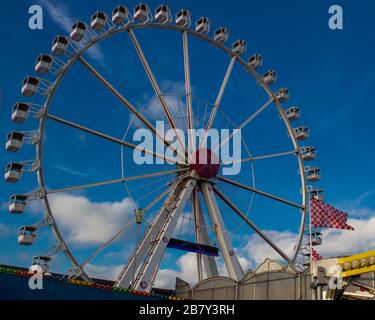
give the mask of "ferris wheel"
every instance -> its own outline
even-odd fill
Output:
[[[307,126],[293,127],[292,122],[300,119],[300,108],[295,106],[284,109],[282,104],[289,99],[288,89],[284,88],[274,91],[271,87],[278,79],[274,70],[257,73],[263,62],[261,54],[254,54],[245,60],[246,40],[237,40],[228,48],[229,30],[221,26],[210,36],[211,22],[207,17],[199,18],[192,29],[191,13],[184,9],[179,11],[173,20],[169,6],[161,5],[152,14],[147,4],[138,4],[131,13],[125,6],[117,6],[110,16],[101,11],[96,12],[89,23],[81,21],[75,22],[69,36],[56,36],[52,43],[51,54],[40,54],[37,58],[35,68],[37,75],[27,76],[22,83],[22,95],[31,100],[17,103],[12,108],[12,120],[16,123],[23,123],[29,118],[37,119],[39,126],[36,131],[11,131],[7,137],[6,150],[17,153],[25,144],[36,145],[36,159],[9,163],[5,170],[5,180],[12,183],[18,182],[24,172],[35,172],[38,180],[38,190],[10,197],[9,211],[13,214],[22,214],[26,209],[28,202],[40,199],[44,205],[45,217],[36,224],[20,227],[18,241],[22,245],[34,244],[38,228],[50,227],[57,243],[43,255],[35,257],[32,265],[45,265],[56,254],[63,253],[71,263],[69,277],[80,277],[86,281],[92,281],[85,267],[133,226],[148,224],[143,229],[139,228],[134,249],[118,275],[115,285],[149,292],[153,286],[166,248],[174,248],[196,253],[198,278],[219,276],[216,256],[221,255],[230,278],[240,282],[245,273],[241,266],[230,236],[235,230],[229,230],[223,211],[225,206],[241,222],[237,228],[248,227],[286,262],[292,265],[296,262],[305,235],[306,205],[308,191],[320,194],[321,190],[308,190],[307,181],[320,180],[320,169],[304,163],[316,159],[316,149],[311,146],[300,146],[299,142],[309,138],[309,130]],[[199,146],[185,152],[173,149],[182,162],[166,165],[166,170],[144,167],[144,173],[132,176],[128,165],[131,160],[126,151],[138,150],[139,146],[129,141],[129,132],[136,126],[146,128],[168,148],[175,148],[159,134],[152,120],[165,120],[169,129],[187,132],[192,129],[230,128],[243,130],[270,108],[280,118],[289,137],[290,150],[254,156],[250,152],[246,136],[242,136],[241,141],[244,150],[239,161],[249,168],[244,179],[221,175],[219,171],[223,163],[214,163],[212,159],[217,158],[216,150]],[[78,261],[60,229],[50,202],[51,195],[84,189],[97,188],[113,184],[122,184],[127,193],[137,204],[134,217],[95,251],[83,262]],[[117,179],[54,189],[48,189],[44,171],[46,123],[51,121],[75,129],[121,146],[121,162],[122,176]],[[123,138],[117,138],[79,123],[57,116],[50,112],[54,96],[73,64],[82,64],[100,84],[104,86],[130,114],[131,118]],[[129,36],[153,90],[158,106],[158,115],[151,120],[149,114],[128,100],[84,56],[89,49],[107,39],[124,34]],[[164,92],[158,82],[136,34],[143,29],[150,31],[162,29],[181,34],[184,71],[184,93]],[[228,57],[228,65],[215,100],[208,102],[194,94],[191,83],[189,41],[194,38],[207,43]],[[251,209],[255,195],[271,202],[278,202],[296,211],[294,218],[298,227],[296,240],[292,252],[288,254],[265,232],[254,223]],[[254,162],[287,156],[299,174],[299,201],[292,201],[273,193],[257,188],[255,184]],[[235,124],[227,114],[222,101],[235,65],[239,65],[244,73],[248,74],[249,83],[266,96],[263,104],[253,110],[241,110],[241,124]],[[191,225],[194,241],[182,240],[176,237],[184,222]],[[153,150],[141,149],[155,159],[163,156]],[[132,187],[131,183],[142,181],[142,187]],[[195,161],[203,155],[206,162]],[[39,102],[32,102],[35,96],[39,97]],[[239,191],[247,196],[238,196]]]

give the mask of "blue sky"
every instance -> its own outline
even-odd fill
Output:
[[[231,1],[230,7],[224,2],[181,1],[170,3],[173,13],[183,7],[190,9],[194,19],[204,16],[211,17],[213,30],[222,25],[229,27],[232,41],[242,38],[248,41],[248,55],[259,51],[265,58],[261,71],[276,69],[279,81],[272,88],[289,87],[292,99],[284,105],[301,105],[302,117],[298,124],[310,126],[311,136],[307,143],[318,148],[318,158],[313,164],[322,168],[323,180],[319,184],[325,191],[327,202],[349,212],[357,231],[341,233],[326,232],[327,243],[321,249],[323,255],[340,254],[375,248],[375,241],[371,235],[375,227],[375,172],[373,140],[375,136],[373,94],[375,87],[375,53],[373,16],[375,4],[370,1],[290,1],[259,2]],[[39,53],[50,51],[50,42],[56,34],[67,34],[66,28],[76,19],[88,21],[92,13],[100,9],[110,13],[117,1],[63,1],[5,2],[2,7],[10,13],[3,16],[0,31],[2,41],[0,91],[0,135],[4,137],[13,128],[24,131],[36,129],[37,123],[31,119],[21,128],[10,121],[10,110],[14,102],[21,99],[20,84],[25,75],[33,73],[34,61]],[[47,186],[53,188],[116,178],[121,175],[119,146],[48,121],[44,156]],[[64,233],[79,258],[83,259],[122,222],[131,214],[123,186],[111,186],[67,195],[56,200],[57,205],[69,202],[76,205],[60,213]],[[130,115],[81,65],[76,64],[65,78],[52,103],[51,112],[57,115],[121,138],[129,123]],[[139,109],[148,109],[154,98],[152,89],[127,35],[121,34],[96,46],[86,57],[106,77]],[[33,223],[42,217],[37,203],[21,217],[11,217],[7,212],[6,204],[10,195],[30,191],[36,187],[35,175],[26,173],[21,182],[13,186],[0,181],[1,214],[0,219],[0,263],[29,266],[31,256],[42,252],[54,243],[48,230],[41,230],[36,245],[27,249],[17,246],[15,232],[19,226]],[[147,30],[136,33],[164,92],[183,92],[182,36],[172,32]],[[213,102],[229,61],[225,54],[193,38],[190,43],[193,92],[201,98]],[[223,110],[237,125],[267,98],[251,77],[236,66],[222,102]],[[281,158],[255,163],[256,184],[260,188],[296,201],[300,198],[296,163],[293,158]],[[289,151],[290,142],[275,110],[270,108],[242,132],[253,155]],[[254,221],[287,247],[299,227],[296,210],[255,197],[251,213]],[[247,267],[252,267],[266,257],[260,254],[264,245],[223,206],[223,214],[233,233],[234,242]],[[125,260],[135,234],[134,230],[111,248],[91,266],[94,273],[105,275],[112,274]],[[188,273],[183,263],[189,256],[168,250],[161,268],[163,281],[171,275]],[[150,185],[137,183],[130,185],[136,200],[153,191],[148,198],[137,200],[144,207],[165,183],[154,179]],[[333,31],[328,28],[328,7],[333,4],[341,4],[344,10],[344,30]],[[44,30],[28,29],[28,7],[36,2],[44,7]],[[11,160],[33,159],[33,146],[26,146],[19,154],[9,154],[2,148],[0,154],[2,166]],[[229,187],[218,185],[245,210],[250,196]],[[167,168],[140,168],[127,162],[127,170],[133,175]],[[252,183],[248,166],[244,166],[238,181]],[[81,209],[85,228],[84,236],[79,237],[81,225],[75,221]],[[65,259],[60,255],[55,263],[58,270],[66,268]],[[186,219],[183,228],[187,238],[192,236]],[[155,1],[147,1],[152,10],[159,4]],[[125,4],[132,9],[137,2],[131,1]],[[106,217],[101,216],[101,210],[107,211]]]

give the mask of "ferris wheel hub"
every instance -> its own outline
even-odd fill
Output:
[[[190,165],[190,169],[196,171],[200,177],[209,179],[213,178],[218,174],[220,166],[219,159],[213,151],[207,148],[201,148],[194,152]]]

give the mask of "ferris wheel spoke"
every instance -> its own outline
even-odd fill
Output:
[[[51,114],[47,114],[46,116],[50,119],[63,124],[74,128],[108,140],[129,148],[145,152],[145,153],[161,159],[171,161],[170,163],[174,163],[176,161],[174,160],[166,157],[166,156],[158,154],[154,152],[147,149],[142,148],[138,146],[108,135],[98,131],[89,128],[73,122]]]
[[[241,130],[244,128],[252,121],[261,113],[274,101],[273,98],[271,98],[246,119],[237,129]],[[233,138],[233,136],[237,134],[240,131],[236,130],[238,131],[233,131],[227,138],[222,141],[220,145],[216,150],[222,148],[229,140]]]
[[[253,187],[248,186],[222,176],[217,176],[218,180],[222,181],[237,187],[263,196],[289,205],[297,208],[304,209],[304,206],[296,203],[271,194],[260,190]]]
[[[190,73],[189,48],[188,41],[188,35],[187,31],[183,31],[183,52],[184,60],[185,82],[186,99],[187,111],[187,115],[188,129],[192,130],[194,127],[193,119],[192,102],[191,82]],[[192,131],[189,131],[189,141],[193,141],[192,135]],[[191,145],[189,145],[189,152],[191,152]]]
[[[145,179],[148,179],[165,175],[171,175],[185,170],[183,169],[176,169],[174,170],[162,171],[160,172],[129,177],[127,177],[116,179],[103,181],[94,183],[81,185],[77,186],[68,187],[59,189],[47,190],[46,191],[47,194],[53,194],[72,191],[86,189],[103,186],[114,184]]]
[[[265,241],[278,253],[286,260],[291,263],[291,260],[288,255],[277,246],[267,235],[263,232],[243,213],[221,192],[215,187],[213,187],[214,192],[217,194],[219,198],[220,198],[243,220]]]
[[[206,131],[210,130],[213,124],[216,117],[217,111],[219,107],[226,88],[231,74],[233,70],[234,65],[236,61],[236,56],[233,56],[231,59],[226,72],[219,91],[214,105],[212,110],[206,127]]]
[[[77,59],[105,86],[129,111],[130,111],[149,129],[154,133],[157,138],[161,141],[168,147],[172,148],[172,150],[177,152],[177,154],[181,157],[177,149],[170,145],[171,144],[167,141],[165,139],[147,119],[124,97],[92,66],[81,56]],[[185,159],[183,156],[181,159]]]
[[[178,133],[176,124],[162,93],[160,88],[156,80],[148,62],[145,56],[136,36],[133,30],[129,28],[128,32],[132,42],[140,59],[155,93],[159,100],[161,104],[170,126],[175,132],[177,138],[183,150],[185,150],[185,143],[182,139]],[[186,161],[186,152],[184,158]]]
[[[127,224],[110,239],[105,243],[101,246],[83,262],[80,266],[82,269],[99,255],[115,241],[127,230],[135,223],[135,218],[132,218]]]
[[[228,163],[223,162],[222,164],[225,165],[233,163],[242,163],[256,161],[261,160],[274,158],[281,157],[289,155],[295,155],[297,152],[297,150],[293,150],[291,151],[283,152],[270,154],[262,155],[253,157],[245,158],[238,160],[233,160],[232,162]]]
[[[261,113],[274,101],[273,98],[271,98],[246,119],[239,127],[239,129],[243,129],[246,126],[252,121]]]
[[[136,218],[133,218],[112,237],[108,240],[102,245],[83,262],[79,267],[83,268],[93,260],[112,244],[115,241],[126,231],[136,222]],[[169,193],[169,190],[165,190],[164,192],[159,195],[144,209],[143,208],[144,213],[148,212],[151,209]]]

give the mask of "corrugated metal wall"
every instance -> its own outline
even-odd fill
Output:
[[[300,273],[289,267],[285,267],[274,261],[267,260],[254,272],[250,272],[246,274],[243,280],[237,283],[232,279],[225,277],[217,277],[206,279],[198,283],[194,288],[190,289],[189,284],[179,278],[176,283],[176,296],[182,298],[196,300],[285,300],[310,300],[312,296],[312,290],[310,289],[311,275]]]

